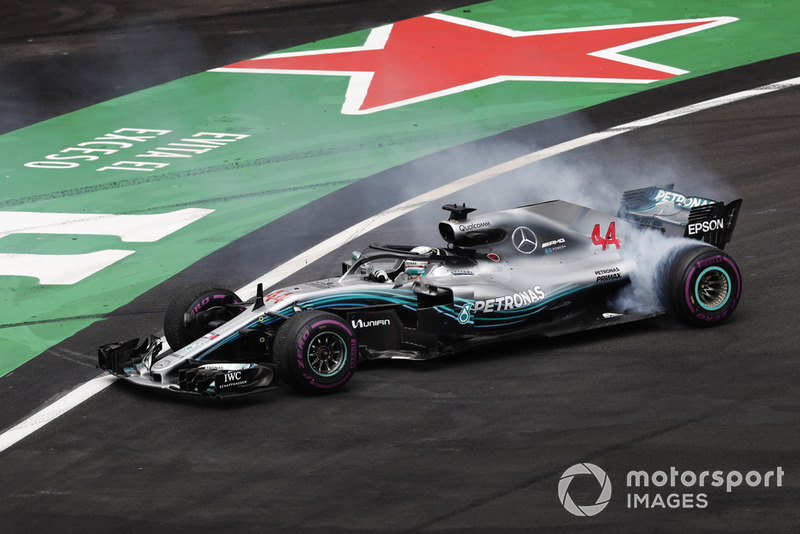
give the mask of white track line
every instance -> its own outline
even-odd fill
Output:
[[[30,416],[20,423],[3,433],[0,437],[0,453],[8,448],[93,396],[103,390],[117,380],[112,375],[103,375],[81,385],[56,401]]]
[[[237,291],[243,297],[253,294],[258,283],[271,287],[290,275],[350,241],[421,206],[492,178],[536,162],[628,132],[641,128],[727,104],[800,85],[800,77],[783,81],[705,101],[628,123],[558,144],[554,146],[533,152],[454,181],[406,201],[364,220],[312,247]],[[109,386],[116,380],[106,374],[85,383],[58,400],[32,415],[0,435],[0,453]]]

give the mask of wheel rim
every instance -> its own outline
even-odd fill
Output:
[[[695,295],[699,304],[706,310],[710,311],[714,311],[723,307],[728,301],[730,294],[731,281],[729,275],[722,269],[718,267],[710,267],[702,272],[698,278],[695,285]]]
[[[307,354],[308,358],[308,362],[312,370],[319,375],[326,377],[331,376],[341,369],[345,362],[347,357],[347,350],[345,342],[338,334],[331,332],[324,332],[314,337],[309,344]]]

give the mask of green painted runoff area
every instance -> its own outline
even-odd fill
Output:
[[[155,214],[199,207],[215,211],[154,242],[124,242],[117,236],[78,234],[16,233],[0,238],[0,256],[18,254],[86,254],[104,250],[135,251],[72,285],[43,285],[31,276],[0,276],[0,377],[224,245],[328,193],[370,175],[436,151],[654,87],[800,50],[799,15],[794,1],[704,3],[692,1],[531,2],[527,0],[498,0],[452,11],[450,15],[523,31],[727,16],[739,21],[627,51],[625,55],[689,71],[683,75],[650,84],[509,81],[372,114],[344,115],[340,112],[350,77],[206,72],[123,97],[0,136],[0,211],[54,213]],[[362,31],[292,49],[314,50],[362,45],[370,32]],[[78,146],[99,148],[96,161],[47,159],[48,154],[81,155],[81,151],[61,152]],[[160,167],[134,166],[142,162],[166,163]],[[65,168],[42,168],[55,161]]]

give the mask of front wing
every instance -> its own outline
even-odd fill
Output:
[[[274,365],[262,363],[247,363],[225,362],[202,364],[186,358],[180,368],[167,372],[159,372],[159,358],[163,344],[161,340],[152,336],[148,338],[136,338],[127,341],[107,344],[98,348],[98,367],[116,376],[138,385],[184,394],[222,398],[232,398],[277,389],[273,384],[276,375]]]

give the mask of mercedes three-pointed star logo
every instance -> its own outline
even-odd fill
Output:
[[[530,254],[536,250],[538,244],[536,235],[529,227],[520,226],[515,229],[512,235],[512,242],[518,251],[524,254]]]

